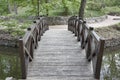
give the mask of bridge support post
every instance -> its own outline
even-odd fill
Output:
[[[19,47],[20,51],[20,59],[21,67],[22,79],[26,79],[26,67],[25,60],[25,56],[23,48],[23,40],[21,38],[19,41],[19,45],[20,49]]]
[[[100,43],[99,53],[98,54],[100,55],[97,55],[97,59],[96,64],[94,77],[97,79],[100,79],[100,74],[102,62],[103,53],[104,49],[105,40],[103,38],[102,40],[101,38]]]

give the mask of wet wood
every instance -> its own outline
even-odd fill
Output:
[[[41,38],[41,41],[37,44],[39,45],[37,49],[35,50],[33,62],[29,63],[28,70],[27,79],[25,80],[36,80],[34,79],[43,80],[94,80],[93,78],[93,74],[92,70],[91,63],[89,63],[86,59],[85,52],[84,50],[80,48],[80,43],[76,41],[78,40],[76,38],[72,32],[68,31],[65,29],[51,29],[47,31],[46,32]]]

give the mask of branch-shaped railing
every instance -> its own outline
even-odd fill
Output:
[[[104,47],[105,41],[106,40],[102,38],[97,35],[93,28],[88,26],[85,21],[81,20],[82,19],[75,17],[77,16],[75,16],[71,17],[68,21],[68,30],[72,31],[72,32],[76,34],[74,35],[78,37],[77,38],[78,42],[80,39],[81,44],[81,48],[84,49],[85,49],[86,55],[86,57],[89,62],[92,61],[93,66],[93,70],[94,76],[97,80],[98,79],[100,78],[100,73],[102,61]]]
[[[19,39],[19,43],[20,55],[21,67],[22,79],[25,79],[27,75],[27,70],[29,61],[32,61],[33,59],[33,55],[34,49],[36,49],[38,45],[38,41],[40,41],[41,37],[45,31],[49,29],[48,27],[47,20],[43,17],[39,17],[41,18],[37,18],[39,19],[33,22],[35,23],[29,27],[26,32],[23,38]]]

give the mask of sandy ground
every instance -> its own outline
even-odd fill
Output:
[[[108,15],[107,17],[109,17],[107,19],[101,22],[92,23],[88,24],[90,26],[96,28],[105,27],[110,26],[115,24],[120,23],[120,16],[112,16]],[[67,29],[67,25],[52,25],[54,26],[49,26],[50,29]]]
[[[68,27],[68,25],[52,25],[54,26],[49,26],[49,29],[67,29]]]
[[[101,22],[88,24],[90,26],[95,28],[102,27],[110,26],[115,24],[120,23],[120,16],[108,16],[110,15],[106,16],[109,17],[107,19]]]

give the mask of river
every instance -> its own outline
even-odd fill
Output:
[[[101,80],[120,80],[120,50],[116,50],[114,51],[110,51],[104,52],[103,60],[102,64],[101,73]]]
[[[6,77],[13,77],[17,79],[21,77],[21,71],[20,68],[21,70],[20,65],[20,60],[18,52],[18,49],[16,48],[4,47],[0,46],[0,80],[5,80]]]
[[[0,48],[0,80],[3,79],[3,80],[7,77],[13,77],[17,79],[21,78],[21,71],[20,60],[18,50],[17,48],[1,47]],[[102,64],[101,73],[101,80],[120,80],[120,50],[116,51],[109,52],[107,51],[108,52],[104,52],[103,60]]]

